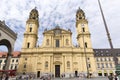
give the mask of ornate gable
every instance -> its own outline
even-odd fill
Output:
[[[71,37],[72,33],[70,29],[66,30],[62,29],[58,26],[53,29],[49,30],[47,30],[46,28],[43,34],[44,36],[42,47],[56,47],[58,44],[58,47],[71,47],[72,45],[72,35]]]
[[[59,28],[53,28],[55,29],[48,30],[46,29],[43,34],[72,34],[71,30],[69,29],[67,30]]]

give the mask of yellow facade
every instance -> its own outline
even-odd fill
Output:
[[[38,77],[39,77],[45,73],[53,74],[55,77],[59,77],[63,74],[65,74],[66,77],[73,76],[79,76],[80,73],[84,73],[86,76],[88,72],[92,74],[92,76],[96,76],[96,66],[93,49],[92,46],[90,34],[88,27],[88,22],[85,17],[85,13],[80,9],[77,10],[76,17],[76,24],[77,36],[78,46],[74,46],[72,43],[72,33],[70,29],[68,30],[61,29],[59,26],[57,26],[53,29],[49,30],[45,30],[43,34],[44,35],[43,42],[41,46],[37,46],[38,33],[39,23],[38,11],[35,9],[33,9],[30,13],[29,19],[27,20],[26,25],[26,30],[24,34],[24,39],[21,51],[21,57],[19,63],[18,73],[28,73],[34,74]]]

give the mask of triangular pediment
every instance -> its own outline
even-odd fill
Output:
[[[60,31],[60,34],[72,34],[71,30],[69,29],[67,30],[59,28],[55,28],[50,30],[45,30],[43,34],[50,34],[59,33]]]

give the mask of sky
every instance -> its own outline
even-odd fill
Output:
[[[54,28],[57,24],[58,26],[59,24],[60,28],[67,29],[65,30],[71,29],[72,33],[73,44],[76,45],[77,43],[76,37],[77,35],[75,26],[76,20],[76,12],[79,7],[85,12],[86,18],[88,21],[88,25],[91,35],[91,39],[93,48],[110,48],[104,25],[100,11],[98,3],[98,0],[1,0],[0,3],[0,20],[3,21],[3,19],[10,29],[11,28],[15,33],[19,34],[17,36],[17,41],[16,39],[14,50],[16,51],[21,50],[23,39],[24,38],[23,35],[25,31],[26,20],[28,19],[30,11],[34,8],[37,7],[37,9],[39,12],[39,27],[38,44],[41,45],[43,40],[43,36],[42,34],[46,28],[49,30]],[[120,48],[120,34],[119,36],[120,30],[120,8],[119,10],[120,4],[120,0],[100,0],[103,11],[105,17],[112,41],[114,49],[115,48]]]

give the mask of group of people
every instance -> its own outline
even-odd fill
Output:
[[[14,76],[10,76],[5,74],[1,74],[3,75],[0,75],[0,80],[31,80],[35,79],[35,75],[22,75]]]
[[[116,75],[109,75],[108,78],[110,80],[119,80],[119,77]]]
[[[1,75],[0,76],[0,80],[8,80],[9,78],[9,76],[5,74]]]

